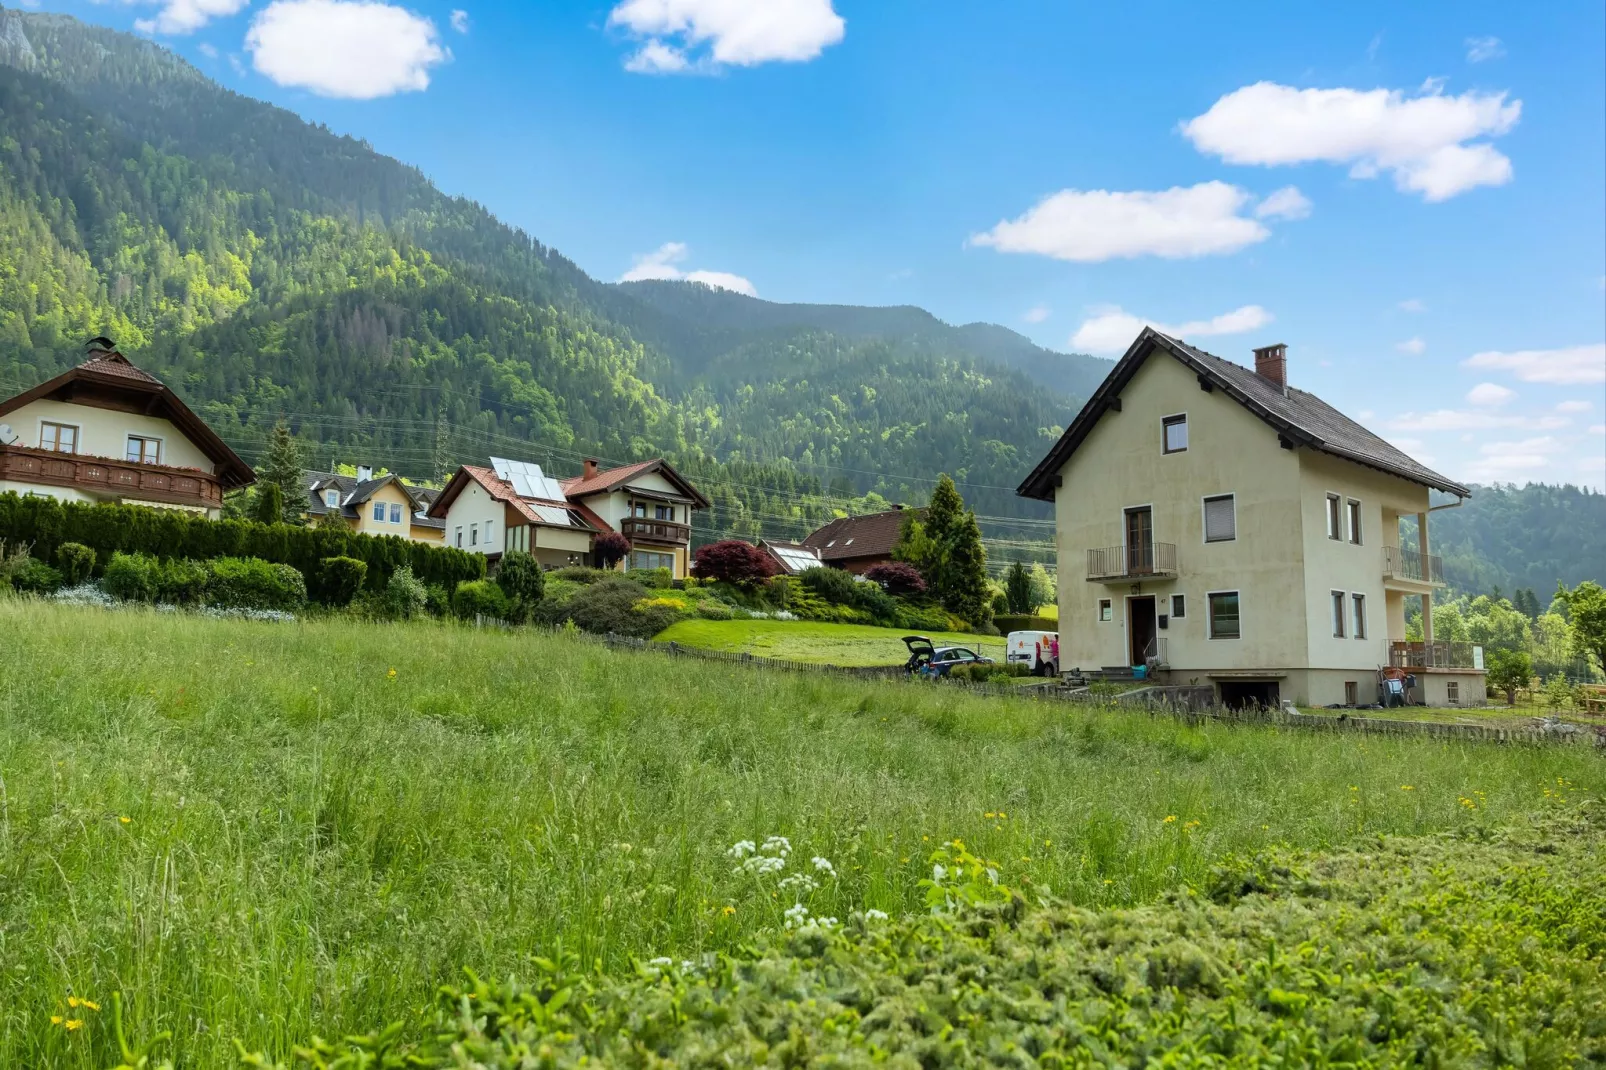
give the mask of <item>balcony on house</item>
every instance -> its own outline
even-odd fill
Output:
[[[1482,669],[1482,646],[1466,642],[1434,641],[1429,642],[1391,641],[1389,645],[1390,667],[1409,670],[1420,669]]]
[[[223,502],[223,489],[218,476],[203,470],[55,451],[17,445],[0,445],[0,479],[74,489],[95,498],[169,504],[194,509],[219,509]]]
[[[690,537],[690,529],[689,525],[658,519],[638,517],[626,517],[621,522],[621,533],[631,539],[641,539],[655,542],[677,544],[688,544]]]
[[[1093,582],[1111,582],[1174,578],[1177,573],[1177,557],[1175,544],[1160,542],[1151,542],[1087,549],[1087,580]]]
[[[1438,555],[1423,554],[1413,549],[1384,545],[1384,579],[1406,581],[1434,586],[1444,586],[1442,559]]]

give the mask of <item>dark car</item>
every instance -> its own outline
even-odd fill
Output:
[[[927,636],[904,636],[903,640],[910,651],[910,656],[905,665],[906,672],[932,676],[946,676],[955,666],[974,664],[995,664],[994,659],[982,656],[964,647],[936,647]]]

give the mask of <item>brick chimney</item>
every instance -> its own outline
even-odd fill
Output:
[[[596,459],[592,458],[586,458],[583,462],[582,480],[589,480],[597,474],[598,470],[598,463]]]
[[[1279,343],[1254,349],[1255,365],[1256,374],[1272,383],[1281,391],[1286,391],[1287,386],[1286,363],[1287,344]]]

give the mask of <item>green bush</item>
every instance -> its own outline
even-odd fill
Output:
[[[445,589],[437,585],[428,586],[416,576],[410,566],[404,566],[391,575],[383,594],[381,605],[385,615],[394,619],[410,619],[427,610],[439,616],[445,616],[450,608],[450,601]],[[432,608],[432,599],[440,608]]]
[[[199,605],[204,598],[210,583],[210,571],[206,564],[185,559],[177,559],[164,562],[157,562],[153,568],[152,577],[155,587],[155,600],[160,603],[172,605]]]
[[[196,514],[131,505],[64,502],[44,497],[23,497],[9,491],[0,495],[0,541],[28,544],[41,559],[54,559],[61,544],[75,542],[94,549],[100,561],[108,561],[114,552],[147,554],[162,559],[256,558],[295,567],[301,574],[316,576],[324,558],[345,556],[368,563],[366,582],[370,590],[381,591],[395,570],[408,565],[423,582],[448,585],[485,576],[485,557],[451,547],[427,544],[393,536],[360,535],[342,526],[295,527],[242,520],[213,521]]]
[[[666,567],[659,567],[650,569],[629,569],[626,573],[627,578],[639,583],[648,588],[669,589],[673,582],[672,570]]]
[[[254,558],[237,558],[225,557],[209,561],[207,565],[210,576],[207,586],[207,599],[210,604],[227,608],[292,611],[302,608],[307,600],[307,591],[303,574],[291,566]]]
[[[18,564],[10,576],[11,583],[15,590],[26,593],[41,594],[51,594],[63,585],[63,576],[61,571],[35,558],[31,558]]]
[[[502,589],[496,583],[486,580],[477,580],[459,584],[453,595],[452,604],[455,614],[461,619],[470,620],[480,616],[501,620],[506,618],[509,608],[509,602]]]
[[[939,606],[900,604],[897,610],[895,621],[898,627],[918,632],[946,631],[951,629],[950,615]]]
[[[616,578],[620,576],[618,572],[582,566],[568,566],[551,571],[549,578],[557,578],[583,585],[590,585],[611,577]]]
[[[68,542],[59,545],[56,550],[57,565],[61,572],[65,584],[69,586],[77,586],[90,581],[96,561],[96,554],[93,549],[80,543]]]
[[[682,616],[680,612],[668,606],[653,606],[637,609],[637,604],[648,598],[648,591],[639,584],[622,576],[592,584],[577,591],[565,601],[549,606],[544,603],[538,612],[538,619],[547,624],[557,626],[571,620],[582,630],[594,634],[615,634],[649,639]]]
[[[1152,905],[1096,910],[1012,890],[955,841],[929,858],[942,868],[927,885],[928,911],[900,917],[845,911],[841,922],[809,916],[693,965],[659,960],[616,978],[585,968],[574,954],[544,964],[531,985],[479,980],[439,992],[438,1013],[447,1030],[409,1051],[410,1065],[515,1070],[540,1051],[542,1066],[1182,1066],[1596,1066],[1605,1060],[1606,847],[1597,810],[1549,819],[1537,830],[1462,837],[1389,837],[1326,854],[1278,851],[1226,860],[1202,888],[1179,888]],[[314,1045],[297,1056],[312,1065],[379,1065],[387,1042],[374,1022],[371,1037]]]
[[[523,623],[529,619],[543,598],[545,585],[545,573],[533,556],[524,552],[514,551],[504,554],[498,566],[496,580],[507,601],[506,617],[517,623]]]
[[[363,588],[367,572],[367,564],[359,559],[344,557],[332,557],[321,560],[319,571],[318,596],[320,601],[330,606],[341,607],[349,605]]]
[[[715,599],[704,599],[696,603],[695,612],[698,617],[711,620],[731,620],[735,613],[732,607]]]
[[[155,599],[160,564],[156,558],[147,554],[131,554],[118,551],[113,553],[104,571],[102,586],[107,593],[123,601],[149,602]]]
[[[993,623],[1001,634],[1006,635],[1015,631],[1041,631],[1056,632],[1058,628],[1057,622],[1043,617],[1032,615],[1000,615],[994,617]]]

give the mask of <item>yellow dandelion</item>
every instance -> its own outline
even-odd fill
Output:
[[[1413,791],[1414,787],[1411,785],[1401,785],[1400,790],[1405,791]]]
[[[393,667],[388,670],[387,674],[387,678],[393,680],[397,677],[397,670]]]
[[[993,819],[997,816],[995,812],[984,812],[984,819]]]
[[[73,1031],[82,1027],[85,1023],[80,1019],[69,1019],[62,1023],[65,1029],[69,1031]]]
[[[50,1019],[51,1023],[55,1025],[58,1025],[62,1024],[63,1020],[62,1016],[58,1015],[52,1015]]]
[[[734,915],[736,912],[736,906],[726,904],[722,909],[722,914],[728,917]]]
[[[1177,815],[1168,815],[1163,819],[1163,823],[1168,824],[1173,823],[1177,821]]]
[[[120,815],[118,819],[120,823],[126,825],[131,823],[132,818],[128,816],[122,816]]]

